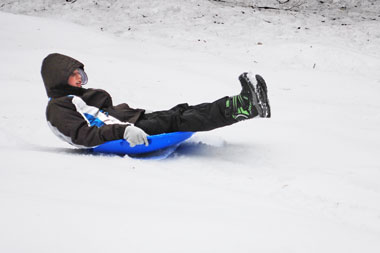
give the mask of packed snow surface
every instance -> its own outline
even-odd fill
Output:
[[[289,10],[261,9],[220,1],[56,1],[0,1],[0,82],[3,88],[0,94],[0,252],[206,252],[380,252],[380,99],[380,30],[379,3],[371,0],[353,7],[323,9],[323,3],[313,5],[312,9]],[[261,74],[267,80],[273,117],[269,119],[254,119],[209,132],[197,133],[170,158],[161,161],[139,160],[126,157],[87,154],[62,142],[50,132],[45,119],[46,94],[40,74],[42,58],[53,52],[67,54],[83,62],[89,78],[88,87],[105,89],[112,95],[115,103],[127,102],[130,106],[156,110],[167,109],[179,103],[198,104],[241,92],[237,76],[245,71]]]

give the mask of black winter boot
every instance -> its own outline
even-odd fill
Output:
[[[255,77],[256,80],[253,82],[248,73],[244,73],[239,76],[242,88],[241,94],[229,98],[226,103],[226,108],[230,111],[231,117],[238,121],[239,121],[255,117],[258,115],[261,117],[270,117],[270,112],[269,101],[267,95],[267,88],[266,84],[264,80],[261,76],[257,75]],[[256,89],[255,87],[253,83],[256,83]]]
[[[257,110],[260,117],[268,118],[271,116],[271,112],[270,108],[269,101],[267,94],[267,86],[264,79],[259,75],[255,75],[255,79],[254,81],[253,76],[247,73],[244,73],[239,76],[240,83],[241,82],[243,87],[246,86],[253,87],[254,82],[256,85],[256,89],[251,89],[253,90],[255,95],[253,97],[253,104]]]
[[[252,83],[248,81],[244,76],[247,73],[243,73],[238,77],[241,83],[242,89],[240,94],[229,98],[226,103],[226,108],[228,109],[229,113],[233,119],[239,121],[252,118],[258,116],[259,112],[254,104],[258,104],[258,96]]]
[[[259,96],[259,101],[263,112],[261,117],[270,118],[271,116],[271,111],[269,103],[268,95],[267,86],[264,79],[259,75],[256,75],[255,77],[257,82],[256,89]]]

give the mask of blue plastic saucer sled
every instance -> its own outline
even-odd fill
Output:
[[[168,133],[153,135],[148,136],[149,145],[145,146],[144,144],[138,145],[134,147],[130,147],[129,143],[123,139],[111,141],[105,143],[93,148],[93,152],[99,153],[103,153],[123,155],[129,155],[133,157],[142,157],[140,158],[149,157],[166,158],[175,151],[180,144],[192,136],[195,132],[171,132],[173,133]]]

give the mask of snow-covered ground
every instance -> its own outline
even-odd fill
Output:
[[[380,252],[380,99],[380,54],[379,5],[376,1],[350,8],[304,10],[299,12],[234,7],[227,3],[196,0],[186,1],[113,1],[56,1],[37,0],[33,1],[0,1],[0,82],[3,88],[0,94],[0,252],[274,252]],[[134,107],[164,109],[183,102],[192,104],[215,100],[225,95],[235,95],[241,90],[237,77],[243,70],[262,74],[268,82],[273,115],[272,119],[255,119],[210,132],[198,133],[178,150],[174,157],[161,161],[143,161],[126,157],[89,155],[74,149],[61,141],[50,132],[44,116],[47,99],[40,74],[41,60],[52,51],[67,54],[83,62],[89,77],[88,87],[103,88],[112,93],[115,103],[127,102]]]

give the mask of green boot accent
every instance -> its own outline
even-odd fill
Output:
[[[226,107],[230,112],[231,117],[236,120],[239,121],[247,119],[252,118],[258,115],[258,114],[253,105],[251,100],[246,96],[240,94],[229,98],[226,102]]]

